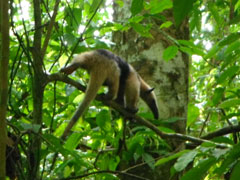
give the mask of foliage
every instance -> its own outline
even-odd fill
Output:
[[[11,26],[10,79],[8,116],[9,130],[19,137],[19,146],[21,154],[21,163],[18,163],[19,179],[26,179],[25,175],[29,169],[28,145],[31,140],[31,135],[39,136],[43,142],[40,152],[41,156],[41,179],[59,179],[74,176],[81,176],[88,173],[97,179],[119,179],[114,173],[122,160],[128,163],[135,162],[144,162],[151,168],[172,160],[178,159],[172,169],[172,175],[178,172],[185,172],[181,179],[219,179],[222,175],[231,173],[231,180],[238,179],[239,165],[239,154],[238,133],[219,135],[214,138],[214,142],[227,144],[227,148],[221,149],[212,144],[205,143],[192,149],[176,153],[168,153],[172,149],[154,131],[142,126],[136,126],[131,122],[127,121],[126,138],[127,151],[124,147],[121,153],[117,152],[122,141],[124,132],[124,121],[119,114],[95,100],[78,124],[74,127],[73,132],[63,145],[59,139],[74,111],[83,98],[83,93],[62,82],[49,83],[44,89],[43,116],[43,125],[32,124],[33,110],[32,90],[33,72],[31,51],[33,47],[34,31],[34,16],[33,5],[31,1],[13,1],[11,3]],[[180,52],[186,53],[192,57],[190,77],[188,116],[187,130],[189,135],[203,137],[210,132],[216,131],[227,126],[238,125],[240,114],[239,107],[240,103],[239,58],[240,53],[239,48],[239,2],[223,0],[208,1],[196,0],[186,1],[172,0],[133,0],[130,8],[131,16],[126,22],[114,22],[109,11],[113,5],[100,0],[76,0],[74,1],[61,1],[50,41],[44,59],[44,72],[48,74],[58,72],[60,68],[69,62],[73,54],[82,52],[90,49],[109,48],[114,43],[110,41],[112,31],[126,31],[132,28],[141,36],[148,38],[153,38],[150,31],[154,27],[152,21],[156,20],[160,21],[159,32],[164,34],[173,43],[163,52],[163,59],[167,61],[171,60]],[[189,17],[190,40],[177,39],[165,34],[164,30],[173,27],[179,27],[186,17]],[[55,1],[42,0],[41,4],[42,12],[42,25],[43,41],[46,36],[49,22],[53,12]],[[83,71],[78,71],[70,77],[86,86],[87,73]],[[171,124],[171,119],[157,125],[162,131],[169,132],[168,128],[162,127],[167,123]],[[164,11],[173,11],[174,21],[164,16]],[[53,167],[53,158],[56,152],[60,154]],[[151,118],[150,114],[141,112],[140,115]],[[123,7],[124,1],[119,0],[115,2]],[[97,173],[96,170],[107,170],[102,173]],[[42,127],[42,134],[37,134]],[[100,91],[105,92],[104,88]]]

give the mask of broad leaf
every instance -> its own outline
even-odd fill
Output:
[[[165,10],[168,9],[172,8],[173,5],[171,0],[151,0],[150,5],[151,6],[150,13],[152,14],[156,14],[160,13]]]
[[[216,173],[220,175],[222,175],[226,170],[226,169],[230,168],[233,163],[237,161],[240,157],[240,144],[235,145],[232,149],[231,149],[227,155],[227,156],[224,160],[221,166],[215,170],[215,174]]]
[[[103,130],[107,132],[111,130],[111,119],[109,111],[106,110],[102,110],[101,112],[97,114],[96,121],[99,127]]]
[[[154,169],[155,160],[151,155],[147,153],[143,153],[143,155],[142,155],[144,160],[148,165],[151,169]]]
[[[225,88],[221,87],[219,87],[214,90],[214,94],[212,99],[213,105],[217,105],[221,100],[223,97],[223,93],[224,95]]]
[[[168,27],[172,26],[173,23],[170,21],[166,21],[165,23],[161,24],[160,29],[166,28],[170,28]]]
[[[91,13],[95,12],[101,2],[101,0],[93,0],[93,1],[90,8],[89,12]]]
[[[234,167],[230,177],[230,180],[239,180],[240,165],[240,161],[238,161]]]
[[[146,37],[152,37],[151,33],[149,32],[151,27],[150,25],[146,26],[141,25],[143,24],[135,23],[130,23],[130,24],[136,32],[140,34],[141,36]]]
[[[222,102],[219,106],[221,108],[226,108],[235,107],[239,107],[240,103],[240,99],[229,99],[227,100]]]
[[[178,47],[176,46],[170,46],[164,50],[163,55],[163,59],[166,61],[168,61],[172,59],[177,55],[178,51]]]
[[[131,5],[131,9],[130,9],[133,16],[134,16],[142,11],[143,7],[143,0],[133,0]]]
[[[179,157],[188,152],[190,151],[188,150],[184,150],[182,151],[181,151],[177,153],[164,158],[162,158],[155,163],[155,166],[158,166],[168,162]]]
[[[207,159],[206,159],[201,162],[195,167],[190,170],[186,173],[184,174],[180,180],[203,180],[207,173],[207,172],[210,168],[210,167],[216,163],[216,159],[212,157],[211,157]]]
[[[189,104],[188,107],[188,115],[187,122],[187,126],[190,126],[192,123],[196,121],[200,114],[199,108],[197,107],[193,104]]]
[[[224,46],[229,44],[232,43],[240,38],[240,33],[234,33],[230,34],[230,35],[219,42],[219,46]]]
[[[240,68],[239,66],[232,66],[230,67],[221,73],[221,74],[217,79],[217,83],[220,84],[226,82],[227,79],[231,78],[237,74]]]
[[[173,0],[173,13],[175,21],[177,26],[181,24],[181,23],[184,19],[189,13],[192,10],[193,6],[193,5],[196,0]]]
[[[193,150],[193,151],[188,152],[184,154],[180,157],[179,157],[177,161],[174,165],[175,170],[179,172],[186,168],[189,163],[192,162],[198,153],[197,150]]]

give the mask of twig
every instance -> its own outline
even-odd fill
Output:
[[[83,31],[77,41],[74,47],[73,48],[73,49],[65,65],[65,67],[66,67],[73,55],[78,46],[79,43],[83,40],[83,36],[86,31],[92,20],[96,14],[100,6],[103,2],[103,0],[101,0],[94,12],[93,14],[87,23]]]
[[[233,125],[229,119],[228,119],[226,114],[224,110],[225,109],[221,109],[222,114],[223,114],[226,119],[227,122],[229,126],[230,127],[234,126]],[[235,132],[233,132],[233,139],[235,144],[236,144],[238,140],[237,135],[237,133]]]
[[[60,0],[57,0],[55,3],[54,10],[53,14],[50,20],[50,22],[48,27],[47,32],[44,43],[42,49],[41,53],[42,57],[43,59],[46,52],[46,48],[47,49],[51,34],[55,21],[57,15],[59,3],[60,3]]]
[[[137,179],[146,180],[150,180],[150,179],[142,177],[132,174],[120,171],[119,171],[103,170],[102,171],[98,171],[85,174],[79,176],[75,176],[66,178],[59,179],[62,180],[68,180],[75,179],[79,179],[93,175],[97,174],[108,173],[117,175],[119,174],[124,175]]]
[[[199,136],[200,137],[201,137],[203,132],[208,120],[209,120],[210,112],[207,114],[207,116],[204,122],[203,123]]]

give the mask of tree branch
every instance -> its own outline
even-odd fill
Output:
[[[60,1],[61,0],[57,0],[55,3],[53,15],[52,16],[48,27],[47,32],[44,43],[42,49],[41,53],[42,57],[43,58],[45,54],[50,38],[51,34],[55,21],[57,14],[58,8]]]
[[[6,121],[7,107],[8,87],[8,77],[9,57],[9,45],[10,41],[9,36],[9,14],[8,16],[9,5],[7,0],[0,2],[0,54],[0,163],[0,179],[5,179],[6,171],[6,144],[7,136]]]
[[[213,139],[213,138],[225,135],[232,133],[235,133],[240,131],[240,125],[235,125],[237,126],[230,125],[232,126],[225,127],[221,129],[219,129],[215,131],[201,137],[202,139],[206,139],[210,140],[208,139]]]
[[[93,175],[97,174],[108,173],[117,175],[119,174],[131,177],[135,179],[147,180],[151,180],[150,179],[142,177],[132,174],[120,171],[119,171],[103,170],[101,171],[97,171],[89,173],[84,174],[79,176],[75,176],[66,178],[59,179],[62,180],[66,180],[79,179]]]
[[[205,142],[215,144],[217,147],[222,148],[226,148],[227,146],[217,143],[204,139],[198,138],[191,136],[186,135],[178,133],[165,133],[159,130],[159,128],[150,122],[136,115],[130,113],[122,106],[113,101],[106,101],[102,95],[97,95],[96,100],[100,101],[104,104],[113,108],[120,113],[125,117],[132,119],[134,119],[140,123],[141,124],[151,129],[152,130],[163,139],[176,139],[184,141],[189,141],[195,143],[196,145],[200,145],[200,144]],[[77,82],[73,80],[67,76],[60,73],[56,73],[48,76],[46,84],[47,83],[55,81],[61,81],[71,85],[82,91],[85,91],[86,88],[84,86]]]

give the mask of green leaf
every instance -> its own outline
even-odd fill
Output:
[[[177,26],[179,26],[184,19],[189,13],[192,10],[193,6],[193,5],[196,0],[173,0],[173,15]]]
[[[192,15],[190,19],[189,26],[190,28],[190,32],[194,32],[193,31],[196,27],[196,31],[197,29],[200,33],[201,30],[202,20],[202,15],[201,10],[197,7],[193,7],[193,11]]]
[[[234,167],[230,177],[230,180],[239,180],[240,165],[240,161],[238,161]]]
[[[154,169],[155,160],[151,155],[147,153],[143,153],[143,155],[142,155],[144,160],[148,165],[151,169]]]
[[[101,0],[93,0],[93,1],[90,8],[89,13],[91,13],[95,12],[101,2]]]
[[[179,50],[191,56],[194,54],[194,53],[191,48],[183,46],[181,46],[180,45]]]
[[[217,159],[219,160],[220,159],[224,156],[225,156],[225,154],[230,150],[228,149],[222,149],[214,148],[212,151],[212,155]]]
[[[25,130],[30,130],[36,133],[39,133],[39,131],[41,127],[41,125],[37,124],[33,124],[21,123],[22,128]]]
[[[225,51],[226,54],[229,54],[235,51],[239,50],[240,45],[240,41],[238,40],[235,42],[234,42],[228,46],[226,50]]]
[[[79,103],[82,102],[82,101],[84,97],[84,93],[78,95],[74,98],[73,102],[75,103]]]
[[[64,147],[69,150],[73,150],[78,146],[80,139],[81,141],[82,135],[83,134],[78,133],[75,133],[71,134],[71,135],[67,140],[64,146],[66,146]]]
[[[150,13],[152,14],[156,14],[160,13],[165,10],[168,9],[172,8],[173,5],[171,0],[151,0],[150,3],[150,8],[151,6]]]
[[[187,123],[187,127],[188,127],[193,123],[196,121],[200,114],[199,108],[197,107],[193,104],[189,104],[188,107],[188,114]]]
[[[186,168],[189,163],[192,162],[198,153],[197,150],[193,150],[193,151],[188,152],[184,154],[180,157],[179,157],[177,161],[174,165],[175,170],[179,172]]]
[[[166,21],[165,23],[161,24],[160,29],[166,28],[170,28],[168,27],[172,26],[173,23],[170,21]]]
[[[52,150],[52,151],[56,152],[60,152],[63,156],[67,156],[69,153],[69,151],[63,148],[62,143],[61,145],[60,139],[52,135],[48,134],[43,134],[43,137],[47,140],[48,144],[48,148],[49,146]]]
[[[131,18],[128,20],[130,23],[140,23],[144,18],[144,16],[135,16]]]
[[[220,87],[219,87],[214,90],[214,94],[212,99],[213,105],[217,105],[223,97],[223,96],[225,89],[226,88]]]
[[[218,9],[217,8],[216,3],[212,2],[208,2],[208,7],[216,22],[219,28],[222,24],[222,20],[219,15]]]
[[[121,9],[124,5],[124,4],[123,0],[115,0],[115,3],[119,5],[120,8],[121,6]]]
[[[155,163],[155,166],[158,166],[168,162],[181,156],[186,153],[190,151],[191,150],[184,150],[182,151],[181,151],[177,153],[164,158],[162,158]]]
[[[240,105],[240,99],[229,99],[223,102],[219,105],[220,108],[224,108],[237,107]]]
[[[105,110],[101,110],[100,113],[97,114],[96,118],[96,122],[99,127],[106,132],[111,131],[111,117],[109,111]]]
[[[236,5],[235,3],[234,11],[238,10],[240,7],[240,1],[237,1]]]
[[[109,162],[109,167],[108,168],[113,171],[115,171],[117,168],[120,161],[120,157],[119,156],[115,156],[115,157],[110,159]]]
[[[131,6],[130,10],[131,10],[132,15],[134,16],[142,11],[143,7],[143,0],[133,0]]]
[[[180,180],[200,180],[204,179],[205,175],[206,177],[207,172],[211,166],[215,164],[216,163],[216,159],[212,157],[211,157],[207,159],[206,159],[201,162],[195,167],[190,170],[186,173],[184,174]]]
[[[176,132],[172,129],[166,127],[160,126],[159,125],[159,130],[163,131],[161,132],[170,133],[174,133]]]
[[[65,34],[64,35],[64,41],[66,41],[69,46],[72,46],[76,41],[76,37],[72,34],[67,33]]]
[[[206,60],[211,58],[216,55],[216,53],[222,48],[217,44],[215,44],[208,52],[204,57],[205,60],[206,58]]]
[[[200,47],[196,45],[191,41],[183,40],[178,40],[178,43],[182,44],[181,45],[179,49],[182,51],[191,55],[194,54],[202,56],[206,55],[204,54],[204,50]]]
[[[225,173],[226,169],[230,168],[234,162],[235,162],[239,159],[240,155],[240,144],[238,144],[234,146],[227,154],[227,156],[223,162],[220,167],[215,170],[214,173],[218,173],[216,174],[221,175],[224,173]]]
[[[217,83],[220,84],[226,82],[227,79],[231,79],[233,76],[237,75],[238,72],[240,68],[239,66],[232,66],[230,67],[221,73],[221,74],[217,79]]]
[[[230,34],[230,35],[219,42],[219,46],[224,46],[232,43],[236,41],[240,38],[240,33],[234,33]]]
[[[140,34],[141,36],[146,37],[152,37],[151,33],[149,32],[151,28],[151,25],[145,26],[141,25],[143,24],[135,23],[130,23],[130,24],[136,32]]]
[[[168,61],[172,59],[177,55],[178,51],[178,47],[176,46],[170,46],[164,50],[163,55],[163,59],[166,61]]]
[[[64,54],[59,58],[59,63],[60,67],[63,67],[67,61],[68,57]]]

